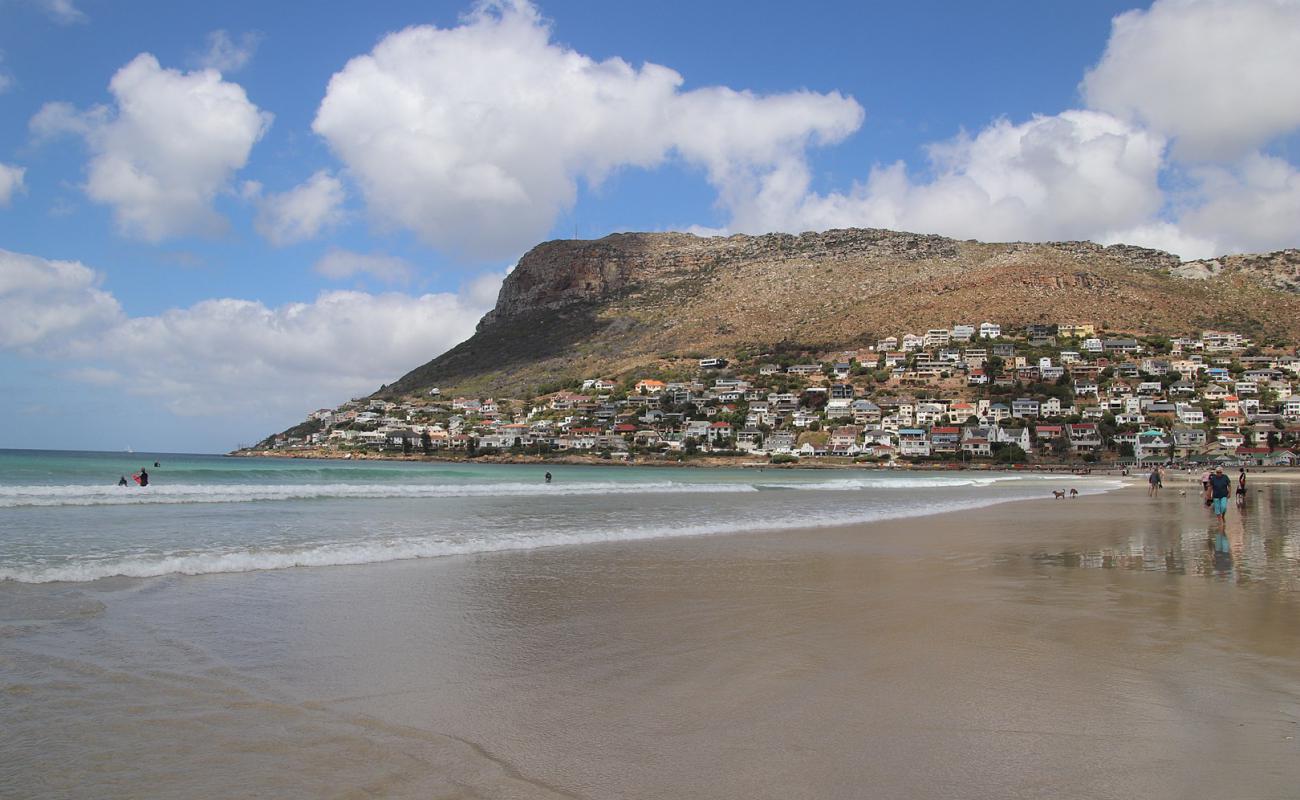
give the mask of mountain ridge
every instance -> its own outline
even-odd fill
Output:
[[[700,237],[686,233],[618,233],[595,240],[551,240],[525,253],[503,284],[496,305],[480,321],[473,336],[375,393],[386,397],[421,394],[434,387],[456,393],[521,396],[573,378],[620,374],[661,360],[784,345],[827,350],[873,343],[877,337],[963,322],[990,320],[1006,325],[1064,321],[1092,322],[1116,331],[1175,336],[1203,328],[1226,328],[1269,341],[1293,343],[1300,339],[1300,249],[1186,261],[1163,251],[1121,244],[1104,246],[1092,242],[992,243],[878,229],[839,229],[816,233]]]

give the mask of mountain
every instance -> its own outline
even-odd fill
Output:
[[[875,229],[848,229],[816,233],[704,238],[682,233],[626,233],[591,241],[561,240],[542,243],[525,255],[504,282],[494,309],[484,316],[472,337],[378,392],[386,397],[426,393],[431,386],[455,394],[521,396],[576,378],[616,375],[667,360],[791,348],[823,350],[862,346],[886,335],[988,320],[1009,326],[1038,322],[1092,322],[1109,330],[1159,335],[1181,335],[1212,327],[1241,332],[1261,342],[1300,342],[1300,249],[1186,262],[1168,253],[1125,245],[1104,247],[1091,242],[989,243]]]

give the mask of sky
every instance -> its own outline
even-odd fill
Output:
[[[1156,247],[1189,259],[1300,247],[1300,0],[833,2],[523,2],[115,2],[105,0],[0,0],[0,447],[221,453],[286,428],[314,410],[370,393],[468,337],[518,258],[542,240],[679,229],[702,235],[879,227],[993,241],[1089,240]]]

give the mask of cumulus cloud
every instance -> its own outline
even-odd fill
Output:
[[[24,183],[25,169],[17,166],[0,163],[0,207],[8,206],[14,195],[24,190]]]
[[[1179,221],[1182,228],[1192,234],[1217,239],[1221,248],[1220,253],[1282,249],[1297,246],[1297,223],[1300,219],[1300,172],[1283,159],[1253,154],[1230,167],[1218,166],[1202,167],[1194,173],[1199,182],[1200,205],[1183,214]]]
[[[271,116],[249,101],[241,86],[223,80],[214,69],[186,73],[162,68],[156,58],[148,53],[138,56],[114,74],[109,87],[115,99],[113,108],[98,106],[82,112],[65,103],[47,103],[32,119],[29,126],[37,140],[65,132],[83,136],[91,152],[84,191],[92,200],[112,207],[118,228],[123,234],[153,242],[183,234],[212,234],[223,229],[225,221],[212,207],[215,196],[227,187],[234,172],[245,166],[251,148],[271,124]]]
[[[601,62],[551,41],[550,30],[530,3],[517,2],[483,3],[457,28],[412,27],[385,37],[370,53],[353,59],[332,78],[312,126],[351,171],[374,217],[384,224],[412,229],[429,244],[485,257],[500,257],[519,252],[546,234],[559,213],[573,205],[579,178],[595,185],[619,167],[654,167],[674,156],[705,168],[710,180],[721,187],[750,182],[780,164],[802,161],[806,147],[840,141],[860,126],[864,111],[849,97],[804,91],[766,97],[719,87],[683,92],[679,73],[651,63],[637,68],[616,57]]]
[[[1186,230],[1173,222],[1163,221],[1152,221],[1127,228],[1112,230],[1091,238],[1104,245],[1125,244],[1150,248],[1178,255],[1185,260],[1211,258],[1232,251],[1220,243],[1218,235],[1200,236]]]
[[[274,245],[281,246],[314,238],[323,230],[339,223],[344,217],[342,208],[345,192],[342,182],[325,170],[317,172],[301,185],[283,193],[261,196],[261,186],[253,182],[245,183],[244,195],[258,204],[259,213],[255,223],[256,230]]]
[[[807,155],[811,148],[840,142],[863,124],[863,108],[840,93],[793,92],[765,96],[721,86],[684,91],[682,75],[656,63],[635,67],[616,57],[601,62],[554,42],[549,27],[531,3],[483,2],[457,27],[416,26],[390,35],[334,75],[312,126],[343,162],[376,221],[416,232],[427,244],[483,257],[507,256],[535,243],[574,202],[580,179],[594,185],[622,167],[656,168],[670,161],[700,169],[715,190],[727,232],[795,231],[851,226],[876,226],[990,240],[1095,239],[1167,247],[1186,257],[1208,255],[1213,248],[1262,249],[1290,241],[1282,232],[1292,192],[1285,163],[1264,163],[1253,149],[1300,126],[1300,85],[1287,76],[1300,73],[1300,3],[1289,0],[1158,0],[1150,9],[1117,16],[1105,54],[1084,79],[1081,90],[1090,107],[1018,120],[1003,119],[928,147],[929,167],[920,173],[903,163],[864,165],[865,177],[844,189],[817,193]],[[1160,184],[1173,170],[1192,178],[1190,189],[1171,197]],[[1176,159],[1217,158],[1186,169]]]
[[[211,69],[224,73],[230,73],[240,70],[250,62],[262,38],[261,34],[256,32],[246,32],[240,35],[237,42],[224,28],[210,33],[207,38],[207,49],[195,59],[196,64],[202,69]]]
[[[872,169],[867,180],[845,193],[810,193],[808,169],[797,163],[765,177],[754,194],[734,200],[732,228],[751,232],[867,226],[919,231],[990,240],[1084,238],[1152,215],[1162,207],[1162,195],[1157,185],[1164,140],[1110,116],[1094,112],[1070,111],[1054,116],[1039,116],[1019,125],[1001,119],[974,136],[962,135],[929,148],[933,179],[916,182],[901,162]]]
[[[275,408],[282,413],[301,414],[306,408],[336,403],[355,394],[374,390],[467,337],[486,308],[470,306],[461,296],[445,293],[415,296],[341,291],[321,293],[314,302],[268,307],[257,301],[219,298],[151,317],[135,318],[115,327],[102,341],[82,342],[79,355],[100,360],[127,376],[132,392],[160,398],[170,410],[181,415],[226,415],[243,410]]]
[[[1150,9],[1116,16],[1104,57],[1085,77],[1080,88],[1090,108],[1036,116],[1025,123],[1000,119],[972,135],[964,134],[928,147],[929,168],[919,180],[904,162],[875,166],[848,190],[816,193],[808,163],[798,153],[768,158],[768,168],[711,178],[719,188],[719,205],[731,215],[724,231],[760,232],[874,226],[991,240],[1089,239],[1157,247],[1191,258],[1295,246],[1300,207],[1296,167],[1281,158],[1263,155],[1257,148],[1300,127],[1300,85],[1290,77],[1300,73],[1300,3],[1293,0],[1157,0]]]
[[[83,333],[102,330],[123,321],[124,316],[118,302],[108,293],[98,288],[101,278],[96,272],[78,262],[52,260],[0,249],[0,348],[28,353],[38,348],[58,351],[73,338]]]
[[[1300,29],[1300,4],[1292,0],[1158,0],[1147,10],[1134,10],[1115,17],[1107,47],[1100,61],[1083,79],[1081,89],[1088,106],[1145,124],[1174,140],[1177,154],[1190,159],[1235,159],[1300,126]]]
[[[317,273],[336,280],[349,278],[359,274],[368,274],[384,282],[394,284],[408,284],[414,275],[414,267],[408,262],[400,257],[381,254],[365,254],[338,248],[332,248],[313,266]]]
[[[210,300],[147,317],[128,318],[111,295],[98,288],[99,274],[82,264],[0,251],[0,349],[66,361],[70,377],[98,385],[116,385],[133,394],[154,397],[176,414],[230,416],[249,413],[295,417],[310,407],[332,404],[390,381],[468,337],[491,302],[484,302],[482,286],[461,293],[373,294],[351,291],[322,292],[314,301],[271,307],[256,301],[226,298]]]

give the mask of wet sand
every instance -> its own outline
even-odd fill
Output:
[[[353,567],[0,588],[0,703],[7,733],[0,742],[0,797],[962,798],[1294,798],[1300,775],[1300,491],[1260,479],[1245,515],[1230,511],[1226,553],[1214,553],[1217,527],[1201,505],[1174,485],[1155,501],[1139,486],[1101,497],[1010,503],[969,512],[846,528],[618,543]]]

